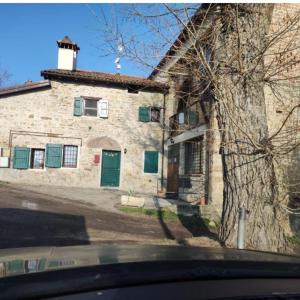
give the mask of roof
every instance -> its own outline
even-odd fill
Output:
[[[74,48],[76,50],[80,50],[79,46],[74,42],[67,36],[63,36],[65,37],[61,40],[58,40],[57,42],[58,46],[62,46],[63,44],[67,45],[71,45],[73,49]]]
[[[187,32],[187,28],[192,24],[196,24],[201,22],[204,16],[206,16],[206,11],[214,6],[218,6],[218,3],[203,3],[193,16],[190,21],[187,25],[181,32],[170,48],[155,68],[151,73],[148,78],[149,79],[153,78],[160,70],[171,58],[173,56],[177,53],[176,52],[182,43],[183,43],[188,39],[189,35]]]
[[[52,86],[51,85],[49,81],[50,80],[44,80],[40,81],[34,82],[29,81],[21,85],[17,85],[5,88],[0,89],[0,97],[6,95],[18,93],[26,91],[30,91],[32,90],[39,89]]]
[[[140,77],[136,77],[124,75],[107,73],[90,71],[78,70],[73,71],[57,69],[49,69],[41,72],[41,75],[46,79],[60,79],[74,81],[78,81],[90,83],[100,83],[109,84],[126,87],[130,86],[134,86],[138,88],[143,88],[149,90],[157,90],[161,92],[167,91],[169,87],[167,84],[161,83],[153,80]]]

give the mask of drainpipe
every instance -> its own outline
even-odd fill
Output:
[[[163,129],[162,136],[161,154],[162,152],[161,169],[161,191],[163,191],[164,177],[164,160],[165,148],[164,150],[165,144],[165,127],[166,129],[165,122],[166,104],[166,93],[164,93],[163,98],[163,116],[162,125]]]

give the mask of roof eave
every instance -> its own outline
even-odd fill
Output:
[[[99,83],[108,85],[112,85],[125,87],[132,86],[138,87],[140,89],[149,90],[153,90],[158,91],[164,93],[168,92],[169,86],[164,84],[158,83],[154,83],[154,82],[148,85],[143,83],[131,82],[122,82],[114,80],[95,78],[86,77],[82,76],[78,77],[74,75],[65,74],[61,74],[50,72],[46,70],[42,71],[41,72],[41,76],[42,76],[46,79],[56,79],[72,81],[79,82],[83,82],[92,84]]]
[[[20,94],[18,93],[28,92],[32,90],[42,89],[44,88],[51,87],[51,84],[49,80],[42,80],[44,81],[40,81],[22,85],[19,85],[2,89],[0,91],[0,97],[7,96],[14,94]]]

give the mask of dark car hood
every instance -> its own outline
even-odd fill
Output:
[[[210,248],[171,246],[137,245],[124,245],[104,244],[102,245],[79,246],[65,247],[50,247],[28,248],[6,249],[0,250],[0,277],[36,272],[39,272],[88,266],[137,262],[180,261],[225,261],[273,262],[292,263],[300,264],[300,256],[295,256],[264,252],[218,248]]]

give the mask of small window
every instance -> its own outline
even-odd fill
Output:
[[[151,107],[151,122],[160,122],[160,108],[156,107]]]
[[[44,168],[45,154],[45,149],[37,149],[33,148],[34,149],[31,149],[30,167],[32,169],[42,169]]]
[[[134,87],[130,87],[132,86],[128,87],[128,93],[138,94],[139,92],[138,88]]]
[[[63,149],[63,167],[71,168],[75,168],[77,167],[77,163],[78,147],[76,146],[69,145],[65,145]]]
[[[87,116],[93,116],[97,117],[97,113],[98,101],[95,99],[84,99],[84,115]]]
[[[203,140],[202,138],[198,138],[196,139],[190,140],[186,142],[185,143],[185,174],[187,175],[200,174],[202,173],[202,158]]]

